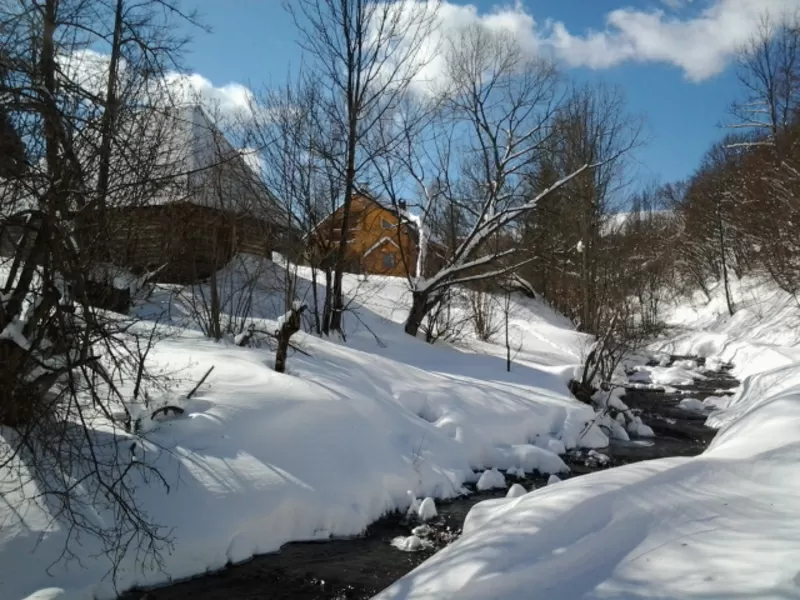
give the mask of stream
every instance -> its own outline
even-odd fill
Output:
[[[130,591],[120,600],[173,600],[191,598],[195,600],[251,599],[300,600],[369,599],[457,538],[467,513],[473,505],[483,500],[505,496],[506,489],[487,492],[478,492],[450,501],[437,502],[438,517],[429,523],[431,547],[415,552],[403,552],[389,544],[395,537],[408,536],[417,522],[410,523],[401,515],[389,515],[372,524],[362,535],[356,538],[286,544],[279,552],[257,556],[248,561],[217,572],[149,591]],[[573,472],[565,477],[573,477],[628,463],[673,456],[690,456],[700,454],[709,444],[716,432],[703,424],[708,414],[693,413],[679,407],[681,400],[688,397],[703,400],[708,397],[730,394],[739,383],[729,373],[730,365],[723,365],[719,371],[705,373],[706,378],[686,386],[671,386],[669,390],[628,387],[623,400],[655,433],[655,438],[635,439],[628,442],[612,440],[608,448],[595,452],[571,451],[563,458]],[[547,477],[534,475],[522,478],[506,475],[507,484],[520,483],[528,490],[546,485]],[[672,361],[690,358],[702,366],[704,360],[693,357],[672,357]]]

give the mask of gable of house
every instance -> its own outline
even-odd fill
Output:
[[[413,215],[403,210],[383,204],[363,192],[353,197],[347,235],[346,270],[350,272],[397,276],[416,275],[419,236]],[[309,243],[319,257],[333,257],[341,237],[343,213],[341,206],[318,224],[309,237]],[[444,262],[445,248],[437,242],[429,240],[425,271],[429,273],[440,268]]]

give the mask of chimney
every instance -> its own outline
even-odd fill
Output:
[[[407,209],[407,204],[405,200],[399,200],[398,202],[398,206],[400,211],[406,211]]]

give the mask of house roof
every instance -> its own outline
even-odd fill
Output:
[[[143,204],[156,205],[180,201],[248,214],[278,223],[288,222],[286,212],[244,158],[242,151],[236,149],[199,104],[185,104],[169,108],[145,107],[139,110],[148,111],[147,118],[134,118],[120,125],[121,133],[114,141],[111,161],[112,177],[115,183],[146,184],[160,180],[166,183],[134,202]],[[98,133],[94,130],[84,137],[81,150],[87,173],[96,173]],[[133,202],[129,194],[116,194],[120,207]],[[130,161],[140,161],[145,170],[143,175],[129,168]],[[110,199],[113,204],[115,194],[112,188]]]

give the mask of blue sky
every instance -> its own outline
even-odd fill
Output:
[[[752,34],[760,10],[778,10],[800,6],[800,0],[522,0],[516,2],[505,0],[449,0],[446,18],[477,21],[492,26],[506,26],[535,45],[552,49],[576,81],[599,80],[622,86],[632,112],[646,117],[648,145],[637,152],[639,182],[676,180],[690,174],[710,144],[725,132],[718,126],[726,119],[727,108],[737,93],[736,78],[729,65],[734,49]],[[257,89],[269,84],[280,84],[289,70],[299,64],[300,55],[291,18],[282,10],[280,0],[184,0],[185,5],[197,8],[213,30],[212,34],[197,33],[186,58],[190,69],[202,77],[196,80],[216,97],[235,99],[247,86]]]

